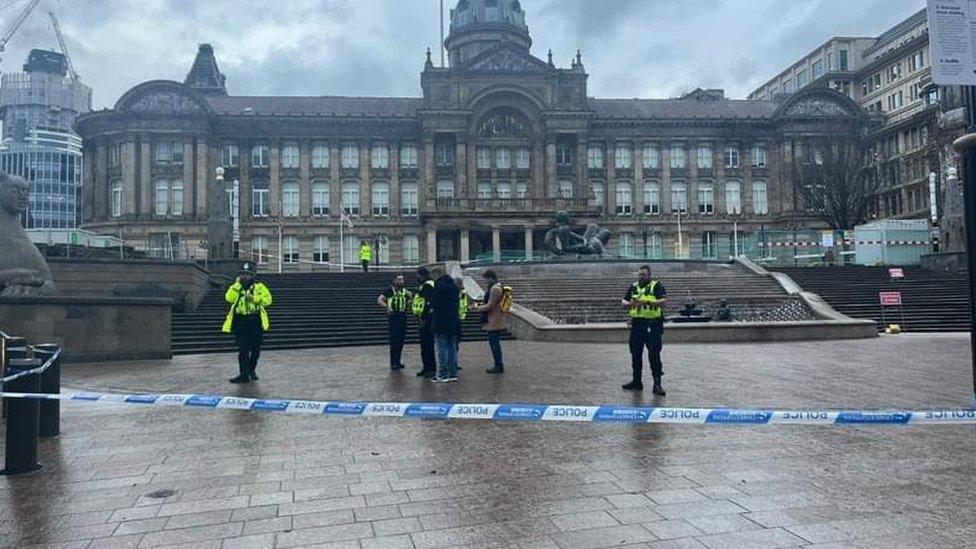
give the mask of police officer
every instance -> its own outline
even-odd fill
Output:
[[[650,266],[645,265],[640,268],[637,281],[629,287],[622,301],[623,306],[627,307],[630,320],[630,335],[629,344],[632,357],[633,380],[621,387],[626,390],[643,390],[642,376],[643,362],[643,348],[647,346],[653,380],[653,394],[662,396],[666,394],[661,384],[663,369],[661,360],[662,340],[664,319],[663,308],[667,301],[665,288],[659,281],[651,278]]]
[[[363,272],[368,272],[369,264],[372,258],[372,248],[367,241],[363,240],[360,245],[359,252],[359,256],[362,266]]]
[[[272,295],[265,284],[255,280],[256,268],[255,263],[247,262],[242,266],[240,275],[225,293],[225,299],[231,306],[222,328],[223,333],[233,333],[238,347],[239,375],[228,380],[232,383],[247,383],[258,380],[256,369],[260,355],[263,333],[269,330],[270,324],[267,309],[272,303]]]
[[[394,276],[393,284],[381,293],[376,302],[386,310],[388,318],[388,331],[390,351],[390,367],[393,371],[404,369],[401,359],[407,327],[407,312],[410,304],[411,292],[405,288],[405,281],[402,272]]]
[[[420,285],[412,300],[412,312],[418,317],[422,367],[421,371],[417,373],[417,377],[434,378],[437,369],[434,346],[434,337],[432,317],[432,302],[434,294],[434,282],[428,269],[421,265],[416,271],[420,280]]]

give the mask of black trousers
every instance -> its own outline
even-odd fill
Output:
[[[431,375],[435,374],[437,369],[436,364],[435,346],[432,319],[428,318],[421,320],[419,332],[421,352],[422,367],[422,371]]]
[[[638,319],[633,319],[631,325],[629,344],[632,360],[632,369],[635,382],[641,379],[643,367],[643,353],[645,346],[648,351],[651,372],[654,379],[659,380],[663,374],[663,367],[661,358],[663,327],[663,321],[650,321]]]
[[[401,362],[407,326],[407,314],[402,313],[393,313],[388,316],[388,331],[390,358],[390,366],[399,366]]]
[[[240,376],[248,376],[254,373],[260,356],[263,334],[260,317],[257,313],[250,315],[242,315],[234,317],[232,330],[235,337],[238,349],[239,370]]]
[[[368,268],[369,262],[368,260],[361,260],[361,261],[363,272],[368,272]]]

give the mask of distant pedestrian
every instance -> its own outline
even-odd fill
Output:
[[[647,346],[653,381],[653,394],[662,396],[666,394],[661,383],[663,372],[661,357],[664,318],[663,309],[667,301],[665,288],[659,281],[651,278],[651,271],[647,264],[640,268],[637,281],[629,287],[622,301],[623,306],[627,307],[630,320],[630,337],[629,344],[632,357],[632,381],[621,387],[626,390],[643,391],[642,375],[643,365],[643,349]]]
[[[377,297],[377,303],[386,310],[388,321],[388,335],[390,351],[390,370],[400,370],[404,368],[401,357],[406,334],[408,309],[410,305],[411,292],[406,289],[403,273],[397,273],[393,280],[393,284]]]
[[[457,366],[457,339],[460,323],[458,314],[459,308],[459,291],[453,278],[447,274],[443,274],[436,280],[433,294],[433,331],[435,335],[438,358],[438,374],[432,381],[440,383],[458,381]]]
[[[247,383],[258,380],[256,369],[260,355],[264,331],[269,331],[270,325],[267,309],[272,303],[272,295],[265,284],[256,280],[256,264],[247,261],[242,267],[240,275],[225,293],[225,299],[231,306],[222,327],[222,332],[234,334],[238,349],[239,375],[228,380],[232,383]]]
[[[372,258],[372,247],[367,241],[363,240],[360,244],[359,251],[359,257],[362,265],[363,273],[368,272],[369,268],[369,264]]]
[[[503,307],[504,287],[499,281],[498,276],[493,269],[488,269],[482,273],[488,284],[482,304],[478,305],[474,310],[482,315],[483,330],[487,332],[490,347],[493,359],[493,367],[485,371],[491,374],[504,374],[504,363],[501,345],[501,337],[505,328],[505,316],[507,312]]]
[[[428,269],[423,266],[419,266],[417,272],[420,284],[411,301],[412,312],[418,319],[422,369],[417,373],[417,377],[433,378],[436,374],[436,364],[434,335],[432,323],[432,305],[434,294],[434,282]]]

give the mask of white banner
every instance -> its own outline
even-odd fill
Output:
[[[976,48],[973,43],[976,36],[976,0],[928,0],[927,7],[930,53],[933,81],[939,85],[976,85]]]

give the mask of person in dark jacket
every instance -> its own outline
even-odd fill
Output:
[[[449,274],[444,274],[435,281],[433,296],[433,330],[435,337],[437,352],[438,374],[432,381],[439,383],[458,381],[457,349],[457,339],[460,326],[459,317],[459,291],[455,282]]]

